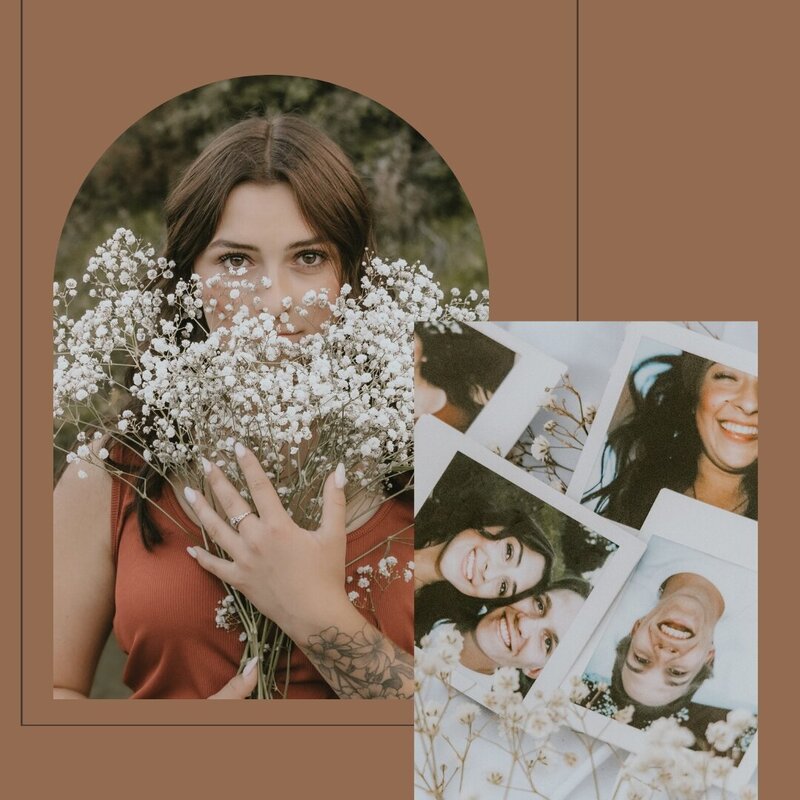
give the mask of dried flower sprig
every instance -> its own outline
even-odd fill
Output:
[[[507,456],[508,460],[529,472],[543,472],[550,485],[562,492],[566,490],[572,468],[559,457],[559,450],[582,451],[591,426],[596,414],[596,407],[592,404],[585,403],[578,389],[572,384],[569,375],[565,373],[558,385],[548,390],[550,397],[540,408],[547,414],[534,419]]]

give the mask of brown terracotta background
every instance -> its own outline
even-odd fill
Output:
[[[761,797],[783,796],[792,734],[782,740],[777,711],[796,694],[791,678],[796,642],[794,464],[785,442],[795,427],[796,343],[797,195],[797,6],[790,2],[582,0],[577,41],[576,2],[504,2],[482,5],[425,2],[306,4],[259,4],[237,0],[208,6],[142,0],[135,6],[87,0],[73,4],[23,0],[24,24],[24,386],[23,533],[19,539],[19,462],[5,452],[7,533],[3,562],[7,637],[3,709],[11,744],[4,749],[29,797],[72,786],[89,796],[131,797],[197,789],[200,797],[244,791],[271,796],[339,796],[349,791],[400,799],[413,795],[411,708],[368,703],[240,704],[99,701],[83,704],[50,701],[51,573],[49,322],[52,266],[62,222],[84,176],[111,140],[160,102],[198,85],[242,74],[296,74],[330,81],[375,98],[414,125],[448,161],[471,201],[485,240],[495,319],[600,319],[760,319],[767,418],[761,527],[762,625]],[[19,8],[4,4],[3,76],[8,80],[3,174],[10,188],[7,241],[17,241],[18,130],[12,120],[19,97]],[[6,437],[15,442],[17,347],[10,346]],[[576,64],[580,54],[579,186],[576,182]],[[3,299],[12,343],[18,307],[10,292]],[[23,616],[18,621],[13,611],[20,574],[24,576]],[[14,658],[20,621],[25,631],[23,660]]]

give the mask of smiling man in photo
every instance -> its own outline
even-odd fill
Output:
[[[714,629],[725,609],[723,596],[712,582],[696,573],[682,572],[668,577],[661,586],[659,601],[649,613],[635,621],[630,634],[619,641],[612,677],[612,690],[634,705],[653,707],[669,706],[678,701],[687,702],[711,673],[715,656]]]

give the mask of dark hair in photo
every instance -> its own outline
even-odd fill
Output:
[[[686,692],[680,697],[671,703],[664,705],[651,706],[645,705],[631,698],[624,690],[621,677],[622,665],[628,652],[632,638],[630,634],[619,640],[616,649],[616,654],[611,676],[610,693],[611,699],[619,709],[631,706],[635,709],[631,725],[641,728],[659,718],[672,716],[690,703],[693,696],[704,682],[713,675],[713,660],[709,663],[703,665],[697,674],[686,687]]]
[[[373,218],[364,188],[350,160],[328,136],[300,117],[282,114],[269,118],[250,118],[233,125],[215,138],[186,169],[165,203],[167,236],[163,256],[176,264],[172,277],[161,281],[157,287],[168,293],[180,279],[189,279],[196,259],[211,241],[231,190],[246,182],[265,185],[284,183],[291,187],[303,216],[312,229],[335,246],[341,282],[351,284],[358,291],[365,249],[374,249]],[[163,539],[151,517],[150,503],[140,494],[146,490],[149,499],[158,499],[164,487],[164,478],[145,461],[134,473],[113,448],[112,455],[115,465],[132,475],[140,492],[131,510],[136,512],[144,545],[148,550]],[[191,339],[198,340],[206,336],[205,326],[193,324]],[[132,402],[127,406],[136,413],[140,404]],[[127,379],[132,380],[133,366]]]
[[[425,380],[444,391],[449,402],[463,411],[468,421],[462,428],[467,428],[485,406],[476,399],[482,390],[486,393],[495,393],[512,368],[515,360],[515,352],[466,324],[459,324],[457,330],[444,328],[435,324],[419,323],[415,326],[415,333],[421,341],[423,356],[419,371]]]
[[[478,611],[481,607],[508,603],[542,589],[549,582],[555,552],[552,544],[536,521],[528,514],[515,510],[484,508],[484,498],[472,495],[449,515],[437,514],[439,524],[417,524],[415,531],[415,550],[449,542],[463,530],[474,529],[487,539],[516,538],[522,546],[541,554],[545,562],[542,579],[537,585],[512,597],[498,598],[494,600],[470,597],[461,593],[444,580],[419,588],[415,595],[415,629],[420,627],[416,624],[428,625],[423,634],[429,630],[431,625],[440,619]],[[499,525],[503,529],[494,537],[483,529]]]
[[[627,384],[634,410],[619,425],[608,431],[606,444],[602,453],[600,482],[583,496],[583,502],[597,500],[596,512],[615,521],[637,528],[641,527],[660,490],[666,488],[683,494],[692,487],[697,477],[698,461],[703,445],[694,419],[704,376],[713,362],[684,351],[678,355],[658,355],[645,359],[630,372]],[[742,487],[747,498],[744,515],[752,519],[758,519],[757,459],[742,472]],[[650,383],[641,389],[637,385],[637,376],[660,366],[661,370]]]

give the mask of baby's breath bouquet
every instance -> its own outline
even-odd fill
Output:
[[[243,269],[230,269],[203,283],[198,275],[175,281],[174,267],[128,230],[120,229],[91,258],[82,280],[54,284],[54,412],[57,446],[67,450],[67,462],[82,461],[80,475],[89,467],[102,467],[129,483],[148,501],[147,489],[112,456],[121,447],[132,450],[174,489],[183,485],[206,486],[200,457],[215,461],[246,498],[250,499],[233,453],[237,441],[256,453],[288,511],[302,527],[313,527],[320,519],[322,481],[342,461],[353,492],[347,501],[367,501],[384,493],[390,479],[410,470],[413,462],[413,323],[418,320],[482,320],[488,318],[487,293],[454,294],[449,301],[425,265],[374,258],[364,261],[360,287],[342,286],[338,296],[309,290],[302,298],[284,298],[278,317],[265,310],[257,292],[270,287],[268,279],[252,282]],[[228,585],[226,598],[216,612],[217,625],[241,628],[242,664],[257,654],[264,662],[257,696],[270,698],[280,691],[273,680],[279,656],[291,643],[239,593]],[[290,319],[302,319],[323,309],[329,317],[316,331],[296,340]],[[209,332],[205,320],[214,313],[225,323]],[[71,425],[76,439],[62,443]]]

